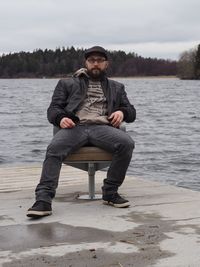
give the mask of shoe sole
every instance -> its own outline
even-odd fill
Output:
[[[122,203],[123,204],[118,204],[108,201],[103,201],[104,206],[105,205],[109,205],[117,208],[126,208],[130,206],[130,202]]]
[[[51,215],[52,213],[52,211],[28,211],[26,215],[28,216],[26,217],[38,218]]]

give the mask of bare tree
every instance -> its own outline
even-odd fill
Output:
[[[198,79],[199,81],[200,77],[200,43],[197,48],[195,59],[195,66],[194,64],[195,72],[195,79]]]
[[[195,63],[196,53],[197,49],[195,48],[196,49],[191,49],[182,53],[181,54],[178,63],[178,77],[181,79],[195,79]]]

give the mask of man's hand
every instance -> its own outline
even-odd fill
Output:
[[[72,128],[76,125],[75,124],[70,118],[65,117],[61,119],[63,120],[60,121],[60,127],[63,128]]]
[[[108,119],[109,119],[111,124],[113,125],[111,126],[118,128],[123,120],[124,119],[124,115],[122,111],[115,111],[117,112],[113,112]]]

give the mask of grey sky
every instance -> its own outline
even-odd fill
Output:
[[[110,50],[123,50],[127,52],[133,52],[145,57],[155,57],[162,58],[177,59],[182,51],[193,48],[200,43],[200,0],[94,0],[5,0],[0,0],[0,53],[4,53],[22,51],[31,51],[38,48],[46,49],[44,48],[54,49],[57,47],[64,47],[86,48],[93,45],[101,45]]]

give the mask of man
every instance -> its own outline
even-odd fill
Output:
[[[62,163],[66,156],[84,145],[90,144],[106,150],[113,154],[113,159],[107,173],[107,176],[102,187],[103,199],[104,203],[116,207],[127,207],[131,204],[118,194],[118,188],[123,183],[127,169],[129,165],[134,147],[134,142],[128,134],[118,128],[123,121],[128,122],[133,122],[136,117],[136,112],[134,106],[130,104],[124,89],[124,85],[118,82],[108,79],[105,73],[108,66],[108,53],[103,47],[95,46],[85,51],[85,65],[86,69],[79,70],[73,78],[60,80],[55,89],[52,100],[47,112],[49,122],[61,129],[55,135],[47,149],[46,156],[44,162],[40,181],[35,190],[36,196],[36,202],[27,212],[27,217],[40,217],[52,214],[51,202],[55,195]]]

